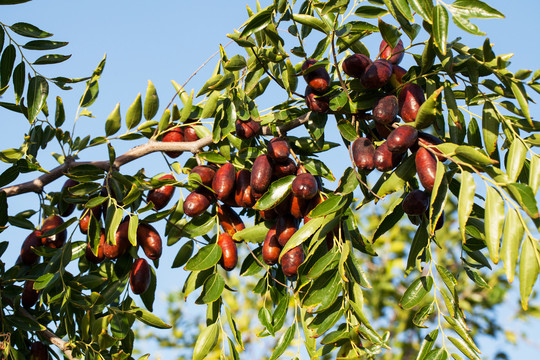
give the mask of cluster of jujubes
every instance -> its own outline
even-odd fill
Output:
[[[162,136],[161,141],[164,142],[190,142],[197,141],[199,138],[194,127],[190,125],[186,125],[184,126],[170,126],[165,134]],[[164,153],[172,158],[177,158],[183,153],[180,151],[168,151]],[[187,120],[186,123],[187,124],[193,121]]]

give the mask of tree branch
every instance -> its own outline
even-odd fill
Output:
[[[212,136],[207,136],[196,141],[190,142],[163,142],[151,140],[144,144],[133,148],[129,150],[125,153],[117,157],[112,165],[113,169],[118,169],[122,166],[134,160],[155,152],[174,151],[188,151],[194,154],[212,143]],[[2,188],[0,191],[5,192],[8,197],[31,192],[39,193],[43,191],[44,186],[65,175],[71,168],[81,165],[92,165],[104,170],[111,170],[111,165],[109,161],[74,161],[70,159],[66,159],[65,163],[40,176],[33,180],[15,185]],[[309,119],[311,111],[297,118],[278,127],[280,132],[285,132],[306,123]],[[272,129],[268,126],[263,126],[260,132],[263,135],[273,135]]]

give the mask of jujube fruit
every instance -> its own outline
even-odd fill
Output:
[[[235,182],[236,176],[236,171],[234,165],[231,163],[226,163],[221,166],[217,171],[213,179],[212,186],[218,200],[222,200],[229,196],[233,193],[234,189]]]
[[[33,288],[34,282],[33,280],[26,280],[24,286],[23,291],[21,297],[21,302],[24,308],[30,308],[34,306],[37,302],[39,298],[39,291]]]
[[[55,234],[41,238],[42,245],[52,248],[58,248],[62,247],[66,240],[67,236],[67,230],[65,229]],[[51,215],[44,221],[41,230],[42,235],[47,232],[55,229],[64,223],[61,217],[57,215]]]
[[[67,203],[64,199],[61,199],[58,204],[60,216],[65,217],[66,217],[72,214],[75,208],[75,204],[71,203]],[[61,191],[63,196],[68,195],[69,191],[69,187],[70,188],[79,184],[79,182],[75,180],[71,179],[68,179],[64,184]]]
[[[184,129],[184,141],[189,142],[193,142],[199,140],[199,136],[198,136],[194,127],[192,126],[186,126]]]
[[[396,47],[392,48],[389,44],[387,44],[385,40],[382,40],[379,49],[381,59],[387,59],[390,63],[398,65],[402,60],[404,56],[404,46],[402,40],[397,43]]]
[[[320,67],[308,73],[304,73],[303,76],[307,84],[316,91],[323,92],[327,90],[330,84],[330,77],[327,71],[324,67]],[[303,63],[301,68],[303,73],[304,72],[318,61],[314,59],[308,59]]]
[[[418,133],[417,129],[412,126],[408,125],[402,125],[392,131],[389,135],[387,139],[387,147],[391,152],[404,153],[412,146],[417,142],[418,137]]]
[[[144,293],[148,288],[150,284],[151,278],[151,273],[150,268],[146,260],[142,258],[139,258],[134,261],[130,273],[130,286],[133,293],[139,295]]]
[[[386,172],[391,170],[395,168],[401,161],[403,157],[403,154],[396,153],[389,151],[387,145],[386,141],[375,150],[373,158],[375,168],[382,172]]]
[[[319,113],[325,113],[329,110],[330,104],[330,99],[324,93],[318,92],[309,86],[307,86],[305,92],[305,100],[306,104],[311,111]]]
[[[375,152],[375,148],[370,140],[364,137],[360,137],[353,142],[352,147],[352,152],[353,160],[357,168],[362,171],[371,171],[374,167],[373,156]]]
[[[290,277],[297,275],[298,268],[304,260],[304,254],[303,250],[302,245],[298,245],[284,254],[281,259],[281,267],[283,272],[285,276]]]
[[[237,264],[238,260],[237,249],[236,244],[228,233],[221,233],[218,238],[218,242],[217,242],[220,247],[222,251],[222,256],[220,260],[220,265],[227,271],[231,271]]]
[[[297,168],[296,164],[293,159],[289,158],[288,158],[284,161],[286,162],[279,163],[275,163],[273,167],[273,176],[277,178],[281,178],[289,175],[293,175],[297,173]]]
[[[429,204],[429,196],[426,192],[417,189],[410,192],[404,199],[402,203],[402,207],[404,212],[409,215],[419,215],[423,214],[426,210]]]
[[[236,202],[239,206],[244,207],[250,208],[254,205],[256,201],[253,197],[251,193],[251,183],[250,185],[251,177],[251,172],[246,169],[242,169],[236,173],[235,188],[234,197]]]
[[[235,124],[236,130],[236,134],[238,138],[246,140],[255,137],[260,131],[261,127],[259,123],[251,119],[248,121],[242,121],[237,119]]]
[[[272,220],[276,218],[277,216],[277,214],[274,209],[268,209],[264,210],[260,210],[259,213],[260,217],[264,220]]]
[[[279,258],[280,253],[282,248],[277,239],[276,233],[276,229],[275,225],[270,228],[267,234],[263,243],[262,253],[263,261],[268,265],[273,265],[277,263]]]
[[[418,113],[419,108],[425,101],[425,97],[424,93],[422,89],[419,85],[412,83],[408,83],[403,87],[399,93],[398,99],[399,107],[399,114],[404,122],[414,122]]]
[[[151,225],[146,223],[140,223],[137,228],[136,237],[137,235],[137,242],[142,248],[145,254],[149,259],[153,260],[160,259],[162,252],[162,240],[159,234],[155,228]]]
[[[436,157],[442,162],[446,160],[446,157],[439,149],[432,147],[438,145],[445,143],[442,140],[435,136],[431,134],[420,131],[418,133],[418,146],[411,148],[413,151],[419,149],[421,144],[422,145],[426,146],[431,147],[431,150],[435,152]]]
[[[314,197],[318,192],[318,185],[317,181],[314,176],[308,173],[304,173],[299,175],[293,180],[292,185],[292,193],[296,196],[303,199],[310,199]]]
[[[374,123],[375,127],[376,133],[380,139],[387,139],[389,135],[394,128],[393,128],[392,124],[396,122],[397,122],[397,117],[392,123],[388,124],[383,124],[375,121]]]
[[[275,161],[279,163],[285,162],[289,157],[290,152],[290,148],[288,143],[285,139],[281,138],[274,138],[269,141],[267,151],[268,155]]]
[[[86,234],[88,230],[89,225],[92,215],[98,221],[100,217],[103,210],[104,209],[106,209],[106,205],[103,207],[99,205],[89,209],[84,209],[83,212],[83,216],[79,221],[79,229],[81,233]]]
[[[100,238],[98,247],[97,254],[94,254],[91,247],[90,242],[88,242],[86,247],[85,254],[86,259],[91,262],[97,264],[101,262],[105,259],[104,248],[106,241],[105,232],[103,228],[100,231]]]
[[[297,219],[300,219],[307,215],[307,212],[310,200],[300,198],[296,196],[292,196],[291,198],[290,205],[290,211],[289,211],[292,216]]]
[[[297,219],[296,219],[290,215],[280,215],[277,220],[276,225],[276,234],[278,242],[281,246],[285,246],[285,245],[292,236],[298,229],[299,224]]]
[[[375,61],[367,67],[364,73],[361,78],[362,87],[363,86],[367,89],[377,89],[381,88],[388,83],[391,77],[392,73],[392,68],[391,63],[386,60],[379,59]]]
[[[173,185],[164,185],[158,188],[150,190],[147,196],[147,201],[153,203],[156,210],[160,210],[164,208],[169,202],[174,194],[175,188]],[[168,174],[159,178],[159,180],[164,180],[166,179],[175,180],[174,175]]]
[[[398,65],[393,64],[392,67],[392,75],[390,79],[390,84],[395,88],[396,88],[400,87],[403,83],[403,77],[407,72],[408,71]]]
[[[374,121],[384,124],[389,124],[393,122],[398,113],[398,100],[396,96],[392,95],[388,95],[379,99],[376,103],[374,107],[372,112]]]
[[[362,54],[353,54],[345,59],[342,64],[342,68],[345,73],[346,74],[351,77],[357,78],[361,78],[364,73],[366,69],[372,62],[368,57]]]
[[[254,162],[252,169],[250,182],[252,189],[255,193],[265,193],[269,186],[271,182],[273,169],[271,160],[268,155],[262,154],[257,157]]]
[[[103,251],[106,258],[112,259],[116,259],[123,255],[131,245],[128,235],[129,229],[129,221],[123,221],[119,226],[115,234],[115,240],[116,244],[110,244],[106,241],[103,246]]]
[[[38,340],[37,342],[33,342],[30,348],[30,360],[48,360],[49,358],[48,347]]]
[[[40,256],[34,252],[33,248],[36,248],[43,245],[40,237],[41,233],[39,230],[35,230],[29,234],[23,243],[21,249],[20,257],[23,264],[28,265],[33,265],[39,261]]]
[[[201,215],[210,205],[213,198],[213,194],[207,189],[203,187],[198,187],[192,192],[187,196],[184,202],[183,207],[184,212],[187,216],[194,217]]]
[[[162,142],[184,142],[184,129],[180,127],[173,127],[168,130],[168,131],[162,138]],[[182,153],[181,151],[165,151],[165,154],[172,158],[175,158],[179,157]]]
[[[192,169],[190,173],[193,174],[197,174],[200,176],[202,183],[206,186],[211,187],[214,178],[216,173],[216,169],[214,167],[205,165],[198,165]]]
[[[416,152],[415,159],[416,169],[420,182],[427,192],[431,192],[434,186],[437,168],[437,161],[434,155],[428,150],[422,147]]]
[[[226,205],[221,205],[217,207],[217,213],[219,221],[221,226],[225,232],[232,236],[237,232],[245,229],[245,225],[240,217],[230,206]]]

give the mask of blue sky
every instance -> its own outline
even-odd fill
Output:
[[[104,121],[116,104],[120,102],[122,116],[139,92],[144,96],[148,79],[153,81],[160,97],[160,114],[175,92],[170,81],[174,80],[181,84],[210,56],[218,49],[219,44],[226,44],[230,41],[225,35],[241,25],[247,18],[245,1],[171,1],[127,1],[123,0],[111,1],[35,0],[22,5],[1,7],[0,21],[6,24],[22,21],[31,23],[55,35],[54,40],[69,41],[69,45],[57,52],[73,56],[67,62],[42,68],[45,75],[52,77],[60,75],[74,77],[87,76],[107,53],[107,62],[100,84],[100,95],[97,102],[90,108],[96,118],[80,118],[77,127],[77,135],[101,135],[104,131]],[[514,53],[511,70],[540,68],[540,51],[538,45],[540,2],[533,0],[512,1],[497,0],[488,2],[507,16],[506,20],[492,20],[474,21],[489,35],[497,54]],[[2,137],[3,148],[18,147],[22,141],[22,135],[28,128],[24,119],[0,108],[0,121],[7,125]],[[74,118],[82,88],[63,93],[52,86],[49,105],[53,109],[53,100],[56,95],[63,97],[68,121]],[[126,168],[127,171],[136,171],[143,166],[150,176],[166,169],[160,155],[156,154]],[[216,62],[212,60],[186,87],[188,91],[193,88],[197,91],[207,78]],[[19,196],[20,202],[10,201],[10,212],[25,208],[38,200],[35,195]],[[462,35],[471,47],[480,46],[485,38],[468,36],[453,27],[448,40]],[[105,149],[82,154],[84,160],[106,159]],[[180,287],[179,283],[161,281],[159,289],[163,292]],[[23,239],[26,235],[22,232],[10,229],[2,235]],[[11,245],[6,255],[15,258],[19,248]],[[378,38],[366,43],[369,49],[378,49]],[[47,190],[56,190],[63,184],[60,180],[48,186]],[[159,270],[164,270],[172,262],[172,258],[163,260]],[[119,144],[117,154],[127,150],[131,144]],[[333,170],[338,173],[349,164],[339,163]],[[539,108],[534,104],[531,109],[533,116]],[[54,167],[54,161],[44,162],[45,166]],[[234,55],[234,45],[225,50]],[[522,356],[532,349],[524,346]],[[261,1],[262,7],[266,6],[271,1]],[[249,5],[255,9],[255,2],[250,0]],[[293,63],[299,62],[300,58],[293,58]],[[170,253],[176,253],[177,246]],[[1,172],[5,168],[0,164]],[[409,59],[404,64],[411,64]]]

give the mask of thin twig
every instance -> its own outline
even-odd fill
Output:
[[[270,272],[266,267],[258,258],[253,252],[249,246],[244,240],[243,242],[246,246],[253,257],[258,264],[262,266],[270,277],[277,283],[285,287],[294,293],[294,290],[287,285],[274,278]]]

